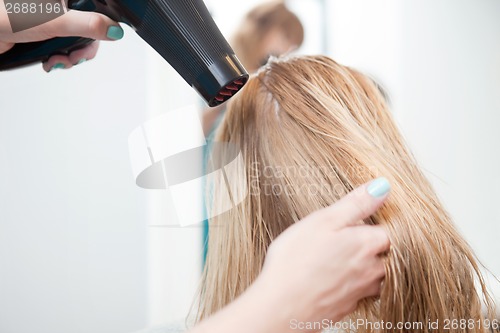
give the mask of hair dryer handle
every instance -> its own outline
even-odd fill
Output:
[[[94,40],[86,38],[76,37],[57,37],[45,41],[25,43],[17,43],[8,51],[0,55],[0,71],[3,70],[12,69],[40,62],[44,62],[48,60],[50,56],[58,54],[66,55],[73,51],[80,49],[93,42]]]
[[[22,43],[15,44],[13,48],[6,52],[0,55],[0,71],[4,70],[11,69],[33,64],[39,62],[44,62],[48,60],[50,56],[58,54],[66,55],[76,50],[80,49],[93,42],[94,40],[88,38],[76,37],[58,37],[52,39],[38,42]],[[118,22],[120,15],[101,0],[67,0],[68,9],[102,13]]]

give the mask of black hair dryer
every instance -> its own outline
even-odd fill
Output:
[[[223,103],[243,87],[248,78],[248,74],[219,30],[202,0],[68,0],[68,9],[98,12],[108,16],[114,20],[128,24],[172,66],[207,102],[212,107]],[[47,60],[52,54],[67,54],[72,51],[83,47],[94,40],[77,37],[58,37],[46,41],[27,43],[19,43],[7,52],[0,55],[0,70],[11,69]]]

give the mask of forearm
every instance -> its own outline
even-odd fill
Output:
[[[201,322],[187,333],[232,333],[236,332],[243,333],[283,333],[292,332],[289,324],[292,314],[291,310],[293,302],[287,295],[280,295],[273,286],[268,285],[266,282],[257,280],[249,289],[233,302],[220,311]]]

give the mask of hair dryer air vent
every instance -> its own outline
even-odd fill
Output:
[[[234,81],[228,84],[220,90],[218,94],[211,100],[209,101],[209,105],[212,106],[216,106],[223,103],[233,96],[236,93],[243,87],[247,80],[247,77],[242,77],[242,78],[234,80]]]

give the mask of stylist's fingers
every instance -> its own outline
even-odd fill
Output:
[[[370,284],[370,286],[368,287],[364,296],[367,297],[379,296],[381,292],[382,288],[383,278],[380,278]]]
[[[366,249],[366,252],[371,255],[376,255],[381,253],[386,252],[390,249],[390,240],[388,236],[387,232],[385,228],[379,225],[375,226],[371,225],[361,225],[357,226],[351,227],[342,230],[349,233],[353,240],[357,240],[360,244],[359,245]]]
[[[93,59],[96,55],[99,48],[99,41],[96,41],[91,44],[87,46],[86,47],[72,52],[69,56],[70,61],[75,65]]]
[[[124,32],[118,23],[106,16],[98,13],[73,10],[69,10],[68,12],[46,23],[40,25],[11,35],[9,42],[25,42],[45,40],[56,37],[76,36],[99,40],[117,40],[123,38]]]
[[[86,61],[94,58],[98,50],[99,45],[98,41],[92,43],[81,49],[74,51],[69,55],[55,55],[49,58],[47,62],[43,63],[43,68],[47,73],[55,69],[68,69],[74,66],[82,63]]]
[[[0,54],[4,53],[5,52],[6,52],[12,48],[15,44],[13,43],[0,42]]]
[[[387,252],[389,252],[391,247],[391,242],[386,230],[381,226],[370,226],[372,234],[372,243],[370,244],[373,251],[373,253],[378,253],[376,254]]]
[[[97,13],[86,12],[74,10],[70,10],[65,14],[39,27],[50,37],[79,36],[99,40],[117,40],[122,38],[124,34],[123,30],[118,23],[112,20],[107,16]]]
[[[344,251],[352,264],[352,267],[357,267],[360,271],[359,273],[365,275],[363,280],[369,283],[376,279],[384,278],[386,272],[384,262],[386,257],[380,254],[386,252],[390,249],[390,240],[383,226],[362,225],[345,228],[335,232],[343,239],[349,239],[350,244]]]
[[[347,226],[358,224],[360,220],[366,219],[374,213],[383,203],[387,197],[390,190],[390,184],[386,178],[381,177],[362,185],[352,191],[333,205],[312,214],[321,214],[322,218],[317,220],[323,223],[331,223],[335,229],[340,229]]]
[[[73,67],[73,65],[70,61],[68,56],[64,55],[55,55],[51,57],[50,57],[49,61],[43,63],[43,69],[47,72],[49,72],[55,69],[68,69],[72,67]]]

